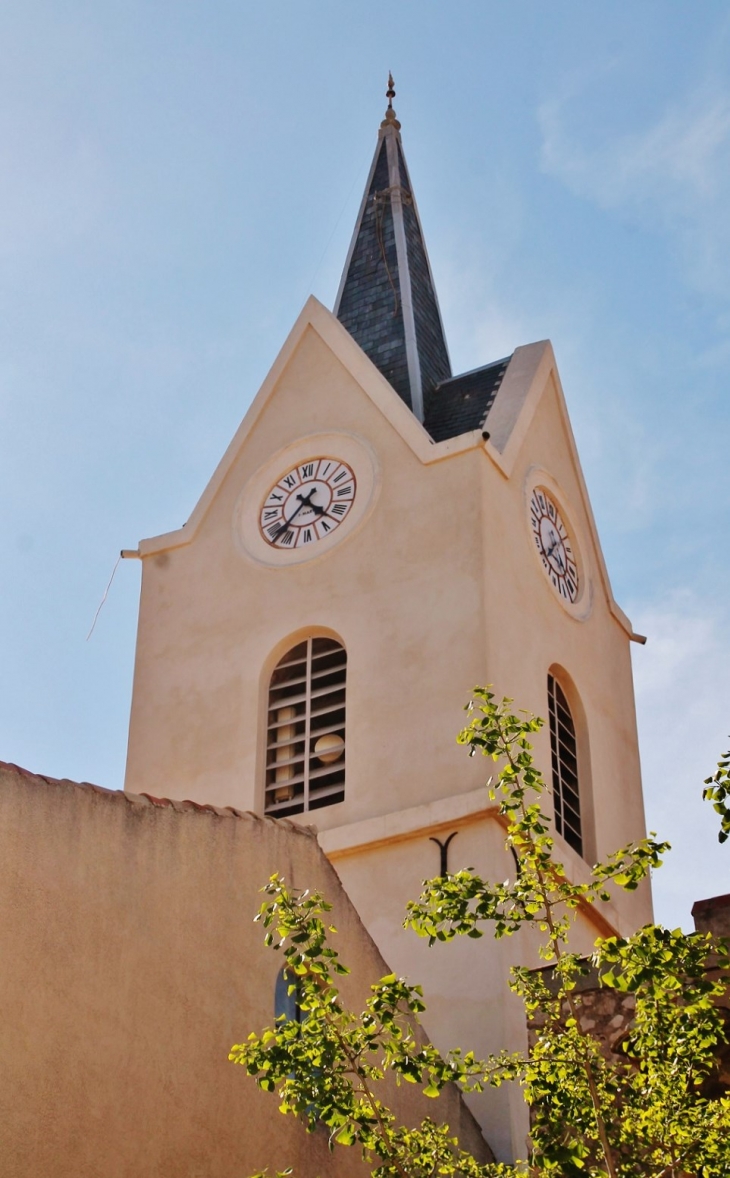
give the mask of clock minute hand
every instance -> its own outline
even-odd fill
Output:
[[[551,545],[545,554],[548,559],[552,556],[552,554],[557,546],[559,542],[559,538],[556,536]]]
[[[298,494],[297,497],[300,501],[299,505],[291,516],[283,521],[273,538],[278,539],[281,534],[286,531],[300,511],[305,507],[309,507],[320,514],[325,510],[310,502],[312,497],[318,488],[314,487],[309,493],[307,497]]]

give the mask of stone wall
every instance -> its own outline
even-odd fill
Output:
[[[621,1043],[629,1031],[635,1010],[634,996],[608,988],[601,988],[597,972],[592,969],[579,980],[574,993],[580,1013],[581,1026],[596,1037],[606,1057],[626,1058],[618,1055]],[[730,938],[730,895],[722,895],[695,902],[692,909],[696,930],[720,938]],[[725,1095],[730,1089],[730,992],[717,1002],[724,1012],[728,1041],[717,1050],[717,1070],[703,1085],[703,1092],[709,1096]],[[534,1044],[539,1030],[545,1023],[545,1017],[539,1014],[528,1022],[528,1040],[531,1048]],[[554,991],[555,982],[551,967],[545,967],[542,971],[545,982]],[[710,966],[717,959],[710,957]]]
[[[702,932],[711,932],[714,936],[730,938],[730,893],[696,901],[692,909],[692,913],[696,930]]]
[[[581,1026],[598,1040],[605,1055],[609,1058],[619,1052],[621,1042],[625,1037],[633,1019],[635,1004],[633,995],[621,993],[615,990],[600,987],[597,972],[591,968],[588,974],[578,980],[574,993],[576,1004],[580,1012]],[[546,1023],[542,1014],[538,1014],[528,1022],[528,1040],[531,1048],[534,1044],[539,1030]],[[545,967],[543,972],[546,983],[551,988],[553,984],[551,967]]]

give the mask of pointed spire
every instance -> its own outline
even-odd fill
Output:
[[[380,128],[375,153],[335,305],[335,314],[419,419],[424,420],[424,402],[436,385],[451,376],[449,357],[426,249],[401,143],[400,127],[393,105],[396,90],[390,73],[387,90],[388,106]]]

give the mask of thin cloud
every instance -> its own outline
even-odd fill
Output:
[[[717,841],[718,820],[711,807],[701,799],[702,783],[730,743],[730,615],[724,606],[701,600],[686,590],[648,607],[635,606],[629,611],[638,629],[650,636],[647,645],[634,652],[635,685],[648,826],[673,844],[665,867],[654,878],[656,916],[666,924],[692,928],[690,913],[693,900],[730,891],[730,852]]]
[[[592,201],[604,210],[620,210],[638,220],[645,227],[665,232],[676,242],[691,281],[700,288],[714,294],[730,294],[730,222],[726,214],[730,198],[730,90],[716,85],[713,89],[704,87],[670,106],[655,123],[638,132],[620,135],[589,146],[580,143],[570,128],[572,111],[585,96],[574,92],[541,104],[538,114],[542,135],[542,167],[577,195]]]

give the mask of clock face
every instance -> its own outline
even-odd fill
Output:
[[[530,501],[530,519],[533,536],[544,570],[556,591],[565,600],[573,604],[577,599],[579,590],[579,578],[574,550],[570,536],[557,507],[544,488],[538,487],[533,490]]]
[[[337,459],[325,457],[310,459],[301,463],[282,476],[269,492],[261,509],[259,523],[261,534],[268,544],[279,549],[301,548],[315,543],[333,532],[343,521],[352,507],[356,496],[356,479],[350,467]]]

